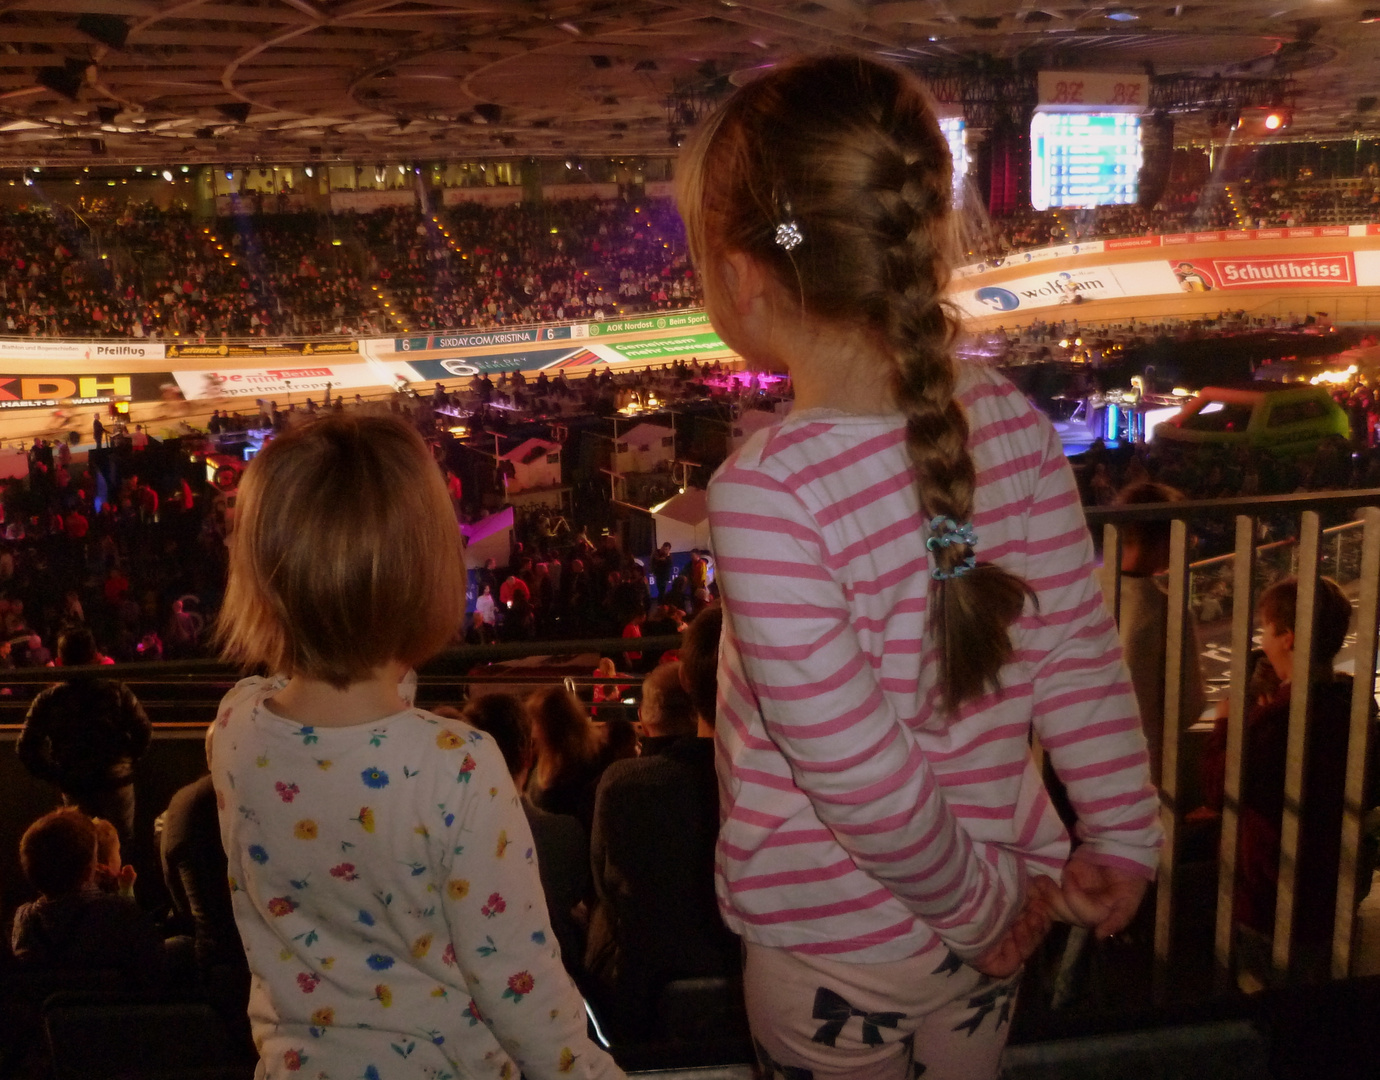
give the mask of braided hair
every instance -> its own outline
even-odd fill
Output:
[[[715,269],[726,252],[745,253],[770,273],[805,314],[869,334],[893,357],[893,397],[906,418],[906,436],[922,513],[964,524],[972,519],[976,486],[967,419],[954,394],[955,372],[952,348],[958,320],[944,297],[960,225],[953,209],[952,157],[927,96],[917,81],[899,69],[850,54],[803,59],[775,70],[740,90],[694,133],[678,173],[678,201],[711,311],[720,301],[722,285]],[[974,551],[962,542],[932,546],[937,574],[929,595],[930,626],[940,655],[939,689],[949,711],[998,687],[999,671],[1014,655],[1009,631],[1031,593],[1023,580],[991,562],[965,567]],[[793,221],[804,239],[799,245],[778,243],[777,228]]]

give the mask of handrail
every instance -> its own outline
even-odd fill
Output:
[[[418,669],[419,680],[468,677],[470,668],[477,664],[538,656],[567,657],[593,653],[601,655],[634,652],[665,652],[679,648],[681,634],[633,638],[607,638],[497,643],[483,646],[461,646],[442,652]],[[17,668],[0,674],[0,683],[11,685],[34,683],[48,684],[66,677],[84,675],[136,683],[155,679],[238,678],[248,673],[243,669],[217,658],[175,661],[157,661],[65,668]],[[591,684],[618,681],[613,678],[589,676]]]
[[[1369,506],[1380,506],[1380,487],[1355,490],[1266,496],[1254,496],[1212,500],[1190,500],[1168,503],[1151,503],[1123,506],[1085,507],[1085,516],[1090,527],[1136,521],[1173,520],[1204,517],[1229,518],[1242,514],[1258,517],[1309,510],[1352,509]]]

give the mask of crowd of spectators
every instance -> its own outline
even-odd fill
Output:
[[[272,213],[200,219],[185,210],[103,201],[82,215],[56,205],[0,213],[0,336],[173,338],[198,342],[260,337],[353,336],[409,331],[478,328],[615,317],[624,313],[696,305],[701,299],[679,218],[666,198],[639,202],[574,200],[490,208],[468,203],[431,212],[394,207],[363,214]],[[1021,212],[982,224],[968,254],[989,259],[1044,245],[1208,229],[1373,220],[1380,211],[1380,176],[1366,175],[1344,181],[1241,181],[1232,188],[1194,175],[1173,182],[1153,209],[1127,206]]]
[[[1237,186],[1238,203],[1249,225],[1259,228],[1300,226],[1314,224],[1373,222],[1380,218],[1380,170],[1372,163],[1361,177],[1324,181],[1315,178],[1310,169],[1305,169],[1292,180],[1275,179],[1258,182],[1248,179]]]
[[[173,338],[201,342],[231,338],[366,335],[408,330],[486,327],[588,318],[691,305],[699,299],[678,217],[665,199],[642,204],[572,200],[495,209],[466,204],[426,215],[411,207],[327,216],[307,212],[207,219],[139,204],[84,217],[59,207],[34,208],[0,214],[0,333],[7,336]]]

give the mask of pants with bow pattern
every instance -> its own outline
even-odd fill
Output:
[[[762,1073],[767,1080],[995,1080],[1009,1030],[1019,977],[997,981],[981,974],[941,947],[904,961],[875,964],[855,964],[746,943],[745,994],[750,1025]]]

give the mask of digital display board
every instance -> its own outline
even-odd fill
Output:
[[[970,164],[966,135],[966,123],[964,118],[940,118],[939,123],[951,153],[952,161],[952,180],[954,205],[960,205]]]
[[[1141,118],[1134,113],[1066,112],[1036,111],[1031,123],[1032,205],[1036,210],[1135,203],[1139,193],[1139,175],[1142,163]]]

